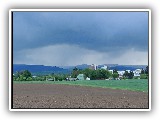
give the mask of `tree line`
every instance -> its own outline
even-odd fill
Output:
[[[85,80],[88,76],[91,80],[102,80],[112,78],[110,79],[115,79],[119,77],[119,75],[117,71],[118,70],[113,70],[113,74],[109,71],[104,69],[100,69],[94,70],[87,68],[83,70],[79,69],[75,67],[70,74],[54,74],[54,73],[47,75],[35,76],[35,77],[27,70],[20,71],[16,72],[13,76],[13,80],[16,81],[41,81],[50,80],[48,79],[55,81],[59,81],[66,80],[66,78],[70,77],[75,78],[80,74],[84,74]],[[133,71],[127,72],[129,71],[125,71],[125,73],[123,75],[121,79],[137,79],[137,77],[134,77],[134,75]],[[145,70],[143,68],[141,71],[140,77],[138,78],[143,79],[148,79],[148,65]]]

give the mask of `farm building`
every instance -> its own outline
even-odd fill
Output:
[[[68,78],[67,80],[72,81],[76,81],[78,79],[76,78],[70,78],[72,77]]]
[[[79,74],[77,77],[78,80],[85,80],[85,78],[84,74]]]
[[[88,78],[87,76],[86,80],[90,80],[89,76]]]
[[[55,79],[49,78],[47,79],[45,80],[47,81],[53,81]]]

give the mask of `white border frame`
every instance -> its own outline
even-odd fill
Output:
[[[151,109],[151,10],[149,9],[10,9],[9,12],[9,110],[12,111],[150,111]],[[12,66],[11,62],[12,58],[12,40],[12,28],[11,30],[12,24],[12,12],[16,12],[17,11],[35,11],[43,11],[47,12],[52,11],[54,12],[59,11],[86,11],[84,12],[91,11],[107,11],[105,12],[114,11],[121,11],[123,12],[128,11],[126,12],[133,11],[133,12],[140,11],[145,11],[149,13],[149,26],[149,43],[148,48],[149,46],[148,55],[149,55],[148,57],[149,63],[148,61],[149,67],[149,99],[149,109],[115,109],[117,108],[113,109],[81,109],[12,109],[11,106],[11,99],[12,101],[11,94],[11,87],[12,75],[11,71],[12,67],[10,66]]]

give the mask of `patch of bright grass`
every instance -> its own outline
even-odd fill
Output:
[[[18,83],[18,84],[22,83],[35,84],[59,84],[76,85],[84,86],[99,87],[104,88],[121,89],[126,90],[139,91],[148,92],[148,80],[144,79],[133,79],[129,80],[90,80],[86,81],[88,80],[76,81],[14,81],[14,83]]]

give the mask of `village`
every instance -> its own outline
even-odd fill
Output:
[[[114,80],[131,79],[147,79],[148,77],[147,75],[148,73],[147,67],[144,71],[143,67],[142,69],[136,69],[132,71],[133,70],[122,70],[108,69],[110,68],[106,65],[102,65],[104,66],[97,68],[99,67],[95,65],[97,64],[93,64],[89,66],[90,67],[84,70],[79,70],[79,69],[75,67],[73,70],[72,74],[66,77],[65,80],[68,81],[85,80]],[[46,76],[46,81],[57,81],[56,77],[51,77],[47,78]],[[102,74],[100,78],[100,76],[98,77],[94,77],[94,78],[92,77],[97,75],[95,74]],[[97,70],[100,73],[96,73]],[[105,75],[108,74],[107,76]],[[96,75],[93,75],[94,74]]]

